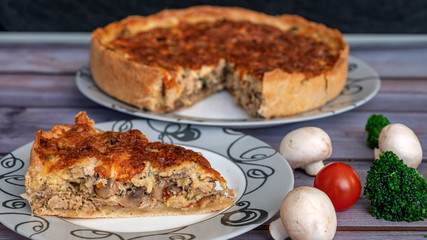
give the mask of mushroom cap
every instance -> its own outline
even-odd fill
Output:
[[[296,188],[287,194],[282,203],[280,210],[280,217],[287,233],[292,240],[305,239],[333,239],[336,232],[337,224],[337,219],[335,209],[329,197],[322,191],[313,187],[304,186]]]
[[[391,151],[395,153],[399,158],[403,160],[406,165],[413,168],[417,168],[422,160],[422,148],[418,138],[412,130],[403,124],[399,123],[394,123],[386,126],[382,129],[379,135],[378,141],[379,145],[379,153],[386,151]]]
[[[325,131],[320,128],[316,127],[301,127],[303,128],[296,129],[288,133],[282,140],[280,146],[280,152],[289,163],[293,169],[300,168],[308,164],[321,161],[326,159],[330,157],[332,153],[332,145],[331,140],[329,136]]]

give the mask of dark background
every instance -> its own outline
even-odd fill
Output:
[[[347,1],[331,0],[322,1],[310,0],[294,0],[272,1],[265,0],[245,1],[231,1],[219,0],[213,1],[177,0],[144,1],[136,0],[120,1],[116,0],[110,1],[94,0],[90,1],[76,0],[0,0],[0,31],[54,31],[73,32],[92,31],[97,27],[104,26],[110,22],[119,20],[129,15],[147,15],[155,13],[163,9],[183,8],[195,5],[204,5],[237,6],[243,7],[273,15],[284,14],[298,14],[310,20],[323,23],[330,27],[339,29],[344,33],[427,33],[427,0],[382,0],[378,1],[372,0]]]

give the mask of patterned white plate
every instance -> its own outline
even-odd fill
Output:
[[[237,128],[249,128],[273,126],[283,124],[310,120],[327,117],[345,112],[353,109],[365,103],[374,97],[380,89],[380,79],[377,73],[373,69],[363,62],[349,55],[349,63],[348,67],[349,71],[346,86],[340,95],[320,108],[294,115],[270,119],[249,117],[240,107],[236,106],[232,98],[227,91],[223,91],[204,100],[189,108],[182,110],[166,113],[155,113],[139,109],[118,100],[108,95],[99,89],[94,82],[88,65],[82,67],[78,72],[76,76],[76,83],[79,90],[88,98],[101,105],[114,110],[140,117],[171,122],[176,122],[212,126],[217,126]]]
[[[24,236],[36,239],[168,239],[226,239],[234,237],[246,232],[260,225],[276,214],[285,195],[293,188],[294,182],[293,173],[287,161],[269,145],[253,137],[228,129],[215,127],[161,122],[149,119],[147,120],[140,119],[136,120],[111,122],[96,124],[97,128],[102,130],[125,131],[132,129],[139,129],[152,141],[159,141],[179,145],[202,152],[210,162],[212,166],[220,172],[237,194],[236,204],[224,211],[200,215],[195,215],[180,217],[133,218],[103,219],[76,219],[32,216],[27,201],[21,198],[20,194],[25,193],[24,179],[32,143],[28,143],[12,152],[0,160],[0,222],[14,231]]]

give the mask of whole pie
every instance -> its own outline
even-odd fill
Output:
[[[250,116],[269,118],[289,115],[317,108],[339,95],[345,85],[347,74],[347,61],[349,49],[340,32],[320,24],[308,21],[298,16],[292,15],[272,16],[242,8],[230,7],[198,6],[177,10],[165,10],[150,16],[131,16],[95,30],[91,36],[90,63],[92,75],[97,86],[111,96],[136,107],[152,112],[170,111],[189,106],[223,89],[228,90],[235,100]]]

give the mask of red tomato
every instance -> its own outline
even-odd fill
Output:
[[[335,162],[327,165],[321,169],[315,178],[314,183],[314,187],[319,189],[323,191],[328,195],[332,202],[334,206],[336,211],[346,210],[355,204],[358,199],[359,199],[362,187],[360,180],[358,175],[352,167],[344,163],[339,162]]]

